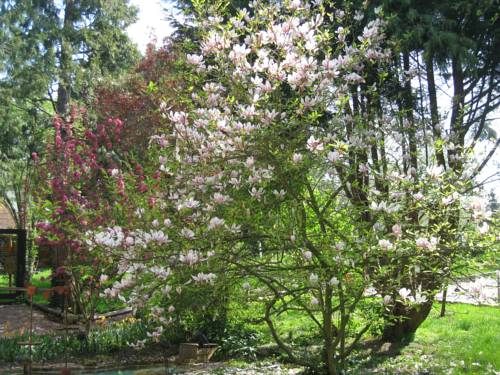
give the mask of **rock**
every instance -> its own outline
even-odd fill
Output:
[[[275,344],[270,343],[268,344],[262,345],[257,347],[256,349],[256,353],[258,357],[269,357],[279,355],[280,351],[279,347]]]
[[[397,343],[386,342],[382,344],[378,351],[379,354],[386,355],[392,355],[397,353],[399,349]]]

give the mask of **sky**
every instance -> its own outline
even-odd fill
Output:
[[[160,43],[164,38],[169,36],[174,30],[167,20],[168,13],[173,9],[172,5],[160,0],[130,0],[131,4],[136,6],[139,10],[138,21],[127,29],[128,36],[138,45],[140,52],[144,53],[147,45],[154,37]],[[500,150],[499,149],[481,175],[483,179],[499,172],[500,154]],[[497,181],[486,187],[486,191],[496,190],[496,195],[500,197],[500,181]],[[441,93],[439,100],[441,106],[446,106],[449,102],[449,93]],[[500,134],[500,121],[496,120],[493,127]],[[482,144],[479,148],[483,148],[486,153],[486,144]]]
[[[140,51],[144,53],[147,45],[155,36],[159,43],[160,42],[172,33],[173,29],[166,19],[168,14],[168,5],[165,1],[157,0],[130,0],[130,3],[139,9],[138,20],[135,24],[131,25],[127,30],[129,36],[138,46]]]

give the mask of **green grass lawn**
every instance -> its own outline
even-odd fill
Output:
[[[413,344],[423,346],[428,354],[437,357],[443,365],[452,367],[453,362],[456,366],[454,373],[474,373],[481,374],[491,366],[496,370],[500,370],[500,307],[481,307],[459,304],[449,305],[447,315],[440,319],[436,308],[432,315],[417,332]]]
[[[50,276],[52,272],[49,268],[45,270],[41,270],[34,274],[32,278],[31,283],[38,288],[46,288],[50,287]],[[41,304],[48,303],[48,301],[43,297],[41,293],[37,293],[34,297],[33,302]],[[3,273],[0,277],[0,286],[4,287],[8,286],[8,276]],[[13,286],[16,281],[12,280]]]
[[[368,350],[360,350],[354,358],[349,370],[350,374],[479,374],[500,374],[500,307],[478,306],[459,304],[448,304],[446,316],[442,318],[438,317],[440,306],[437,302],[428,318],[418,330],[409,344],[400,349],[399,355],[393,356],[374,354]],[[307,318],[296,312],[282,314],[276,325],[278,330],[283,337],[297,344],[314,344],[317,339],[317,329]],[[266,325],[252,326],[260,332],[264,342],[272,341]]]
[[[32,284],[38,287],[50,287],[50,278],[51,272],[50,268],[45,270],[41,270],[34,274],[32,278]],[[8,284],[8,276],[5,274],[1,274],[0,277],[0,286],[7,286]],[[14,280],[11,281],[14,283]]]
[[[412,341],[406,346],[402,348],[399,355],[393,357],[378,355],[362,358],[358,358],[351,373],[356,374],[382,373],[387,374],[412,374],[416,373],[441,374],[498,374],[500,369],[500,307],[477,306],[458,304],[448,304],[446,317],[439,318],[439,305],[436,304],[430,316],[417,331]]]
[[[44,269],[46,270],[41,270],[34,274],[32,278],[31,283],[38,288],[50,288],[51,284],[50,277],[53,272],[49,269]],[[110,311],[117,310],[124,308],[126,306],[120,301],[116,300],[107,300],[101,299],[98,303],[96,309],[96,313],[105,313]],[[39,304],[47,304],[50,302],[40,293],[36,293],[33,298],[33,302]],[[8,275],[0,275],[0,286],[8,286]]]

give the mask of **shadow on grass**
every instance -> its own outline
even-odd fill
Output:
[[[415,334],[410,334],[400,342],[388,342],[378,339],[367,340],[357,345],[355,354],[353,355],[352,362],[361,368],[365,371],[369,371],[378,368],[383,367],[384,363],[401,355],[404,348],[411,344],[415,338]]]

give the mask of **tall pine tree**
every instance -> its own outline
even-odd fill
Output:
[[[43,148],[45,134],[54,115],[66,116],[72,103],[92,104],[93,84],[102,78],[116,75],[133,65],[139,56],[136,48],[125,33],[127,26],[136,21],[137,10],[128,4],[128,0],[6,0],[0,4],[0,160],[2,172],[0,179],[0,197],[10,210],[19,228],[28,226],[27,214],[29,203],[29,180],[32,154]]]

